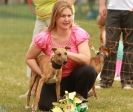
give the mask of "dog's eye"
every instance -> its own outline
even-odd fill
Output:
[[[98,51],[96,55],[100,55],[100,51],[99,53]]]
[[[66,51],[64,54],[65,55],[67,55]]]

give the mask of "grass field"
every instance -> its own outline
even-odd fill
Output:
[[[25,101],[25,99],[19,99],[19,96],[27,90],[28,80],[26,76],[26,65],[24,61],[25,54],[31,40],[32,32],[34,25],[34,17],[29,10],[27,6],[23,5],[24,6],[18,6],[14,5],[16,6],[0,6],[0,112],[31,112],[29,111],[24,109]],[[89,101],[88,106],[89,104],[89,112],[132,112],[133,110],[133,91],[131,90],[122,90],[120,84],[120,82],[115,82],[112,88],[108,89],[97,90],[98,98],[98,99],[93,98],[93,97],[88,99]],[[92,42],[96,48],[99,46],[98,36],[99,34],[98,29],[96,23],[96,21],[89,21],[81,19],[76,18],[76,22],[81,26],[84,28],[91,34],[92,38],[91,37]]]

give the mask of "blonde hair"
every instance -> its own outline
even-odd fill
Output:
[[[73,10],[71,6],[68,2],[61,0],[62,1],[57,1],[54,6],[52,10],[52,13],[50,23],[48,27],[48,31],[51,31],[56,28],[56,21],[60,16],[63,10],[67,8],[69,8],[71,11],[73,15]]]

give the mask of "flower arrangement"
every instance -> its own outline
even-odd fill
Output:
[[[67,93],[69,92],[67,91],[65,91],[64,99],[62,99],[57,102],[53,102],[54,107],[50,110],[53,112],[88,112],[88,107],[87,102],[89,101],[85,100],[82,96],[76,94],[76,92]]]

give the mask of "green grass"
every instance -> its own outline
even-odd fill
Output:
[[[24,109],[25,101],[25,99],[19,99],[18,95],[20,95],[26,91],[28,87],[28,79],[26,76],[26,65],[24,61],[25,54],[31,41],[32,32],[34,25],[34,17],[30,12],[27,6],[26,5],[20,6],[22,5],[6,6],[2,5],[4,6],[0,6],[0,112],[31,112]],[[113,87],[109,89],[97,90],[98,98],[98,99],[93,98],[89,98],[89,112],[132,112],[133,108],[133,91],[126,91],[121,89],[120,84],[119,82],[115,82]],[[99,45],[99,37],[98,39],[99,32],[96,23],[96,21],[89,21],[82,19],[77,19],[76,21],[80,26],[84,28],[90,33],[92,42],[97,49]]]

